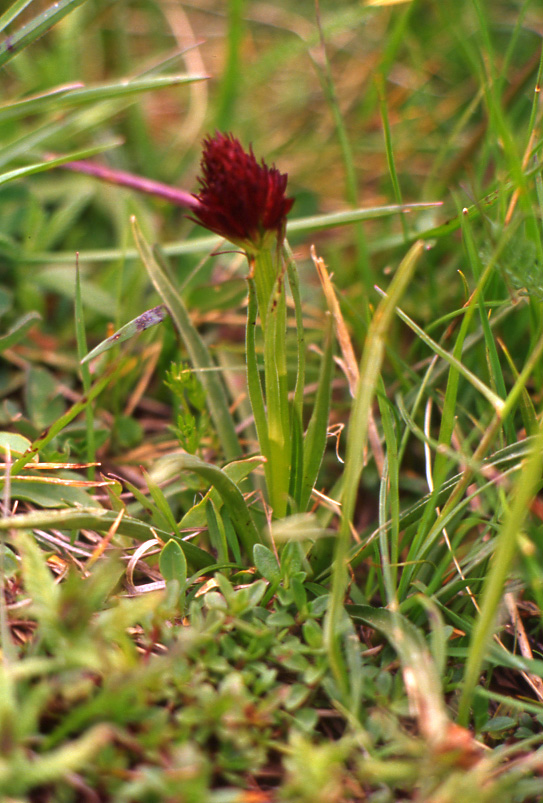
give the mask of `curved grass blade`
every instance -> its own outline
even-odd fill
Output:
[[[219,493],[212,487],[197,504],[185,513],[180,522],[180,528],[198,528],[206,526],[206,507],[208,500],[212,501],[215,510],[219,511],[223,503]],[[221,469],[236,485],[243,480],[265,460],[262,456],[253,456],[242,460],[233,461],[227,464]],[[184,455],[173,455],[163,459],[160,463],[171,463],[177,470],[181,468],[179,460],[183,460]],[[156,483],[167,477],[172,477],[171,469],[163,473],[155,468],[151,473]]]

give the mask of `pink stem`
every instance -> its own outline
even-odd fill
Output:
[[[195,210],[199,207],[200,203],[193,195],[183,190],[149,179],[123,171],[116,170],[88,161],[74,161],[66,163],[60,167],[76,172],[87,174],[116,185],[132,188],[139,191],[159,197],[175,205]]]

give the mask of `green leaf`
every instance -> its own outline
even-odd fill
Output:
[[[31,448],[31,442],[25,437],[16,433],[4,432],[0,432],[0,455],[7,454],[8,448],[12,458],[23,454]]]
[[[177,541],[170,539],[165,545],[162,550],[159,559],[159,565],[160,571],[165,581],[175,580],[179,582],[181,588],[184,588],[187,577],[187,562],[182,549]]]
[[[223,470],[206,462],[195,456],[186,454],[179,457],[180,468],[197,474],[214,486],[221,497],[228,511],[235,529],[246,551],[250,555],[255,544],[260,542],[260,537],[241,492],[237,486]]]
[[[194,75],[181,74],[136,78],[126,80],[106,82],[85,86],[79,84],[19,101],[0,108],[0,121],[22,117],[50,110],[56,110],[62,107],[70,107],[128,96],[138,93],[147,92],[198,81],[206,80],[207,76],[203,75]]]
[[[30,476],[24,477],[19,477],[11,479],[10,488],[10,494],[13,499],[25,500],[45,508],[55,508],[68,506],[90,506],[93,502],[92,496],[82,487],[72,486],[63,484],[61,477]],[[4,485],[4,480],[0,476],[0,487]]]
[[[206,505],[209,498],[213,503],[216,511],[220,511],[223,501],[219,493],[215,488],[211,488],[198,503],[191,508],[183,517],[179,526],[184,529],[205,527],[207,523]],[[254,456],[249,458],[230,462],[223,467],[222,471],[234,482],[238,485],[244,479],[263,462],[264,458],[260,456]],[[172,455],[165,458],[159,462],[152,475],[158,482],[160,477],[174,469],[176,473],[181,467],[183,456]]]
[[[174,517],[170,506],[164,494],[159,486],[151,478],[147,472],[143,469],[143,474],[152,498],[162,518],[162,524],[158,524],[165,529],[171,529],[180,538],[179,529]]]
[[[121,144],[120,140],[113,140],[108,143],[92,148],[88,148],[53,159],[45,160],[0,174],[0,185],[34,174],[50,170],[55,167],[60,166],[68,162],[86,158],[98,154],[115,147]]]
[[[144,312],[123,326],[112,335],[98,345],[81,360],[82,365],[93,359],[102,353],[118,345],[128,339],[152,326],[159,324],[167,317],[167,311],[163,305],[158,306]]]
[[[281,570],[277,560],[274,554],[269,548],[262,544],[255,544],[253,551],[253,558],[256,568],[261,575],[272,584],[280,582],[281,578]]]

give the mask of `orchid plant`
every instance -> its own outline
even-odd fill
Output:
[[[248,264],[248,309],[246,335],[247,383],[261,453],[266,458],[265,471],[268,499],[274,518],[282,518],[287,512],[303,509],[307,504],[316,473],[304,471],[302,424],[302,408],[305,364],[302,319],[296,266],[285,240],[286,217],[295,200],[286,195],[288,176],[263,161],[258,162],[251,148],[247,152],[233,135],[218,133],[205,140],[201,164],[200,189],[191,215],[194,220],[244,251]],[[298,358],[296,385],[292,402],[289,397],[286,351],[287,316],[287,282],[294,300],[298,333]],[[257,320],[262,338],[264,378],[262,383],[257,352]],[[318,463],[323,458],[321,448]]]

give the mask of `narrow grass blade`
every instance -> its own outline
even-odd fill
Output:
[[[260,450],[264,456],[269,455],[269,446],[266,414],[264,397],[256,348],[256,335],[258,308],[255,284],[252,278],[248,280],[248,303],[246,335],[247,387],[255,424]],[[265,468],[267,475],[269,471]]]
[[[0,44],[0,69],[16,55],[41,36],[73,10],[87,0],[58,0],[47,9],[5,39]]]
[[[2,31],[34,0],[16,0],[0,17],[0,31]]]
[[[290,289],[294,303],[295,311],[297,342],[297,356],[296,381],[294,399],[294,408],[302,418],[303,408],[303,398],[305,386],[305,354],[306,346],[302,302],[300,293],[299,276],[294,256],[287,242],[285,242],[284,251],[286,262]]]
[[[479,444],[473,455],[469,464],[458,480],[439,515],[425,537],[415,555],[410,554],[409,560],[424,560],[444,527],[451,517],[455,508],[459,503],[471,481],[474,473],[473,466],[480,462],[487,453],[498,434],[504,421],[516,407],[523,392],[528,378],[534,370],[543,352],[543,334],[529,356],[523,369],[506,399],[501,415],[496,414],[485,431]],[[428,593],[435,591],[431,582],[428,587]]]
[[[133,235],[139,252],[151,280],[169,312],[184,343],[194,368],[198,372],[198,376],[206,391],[208,407],[227,460],[233,459],[239,455],[241,451],[233,420],[227,405],[227,396],[222,382],[216,372],[216,368],[202,339],[193,324],[182,300],[166,273],[155,258],[138,225],[136,219],[132,218]]]
[[[296,409],[291,409],[291,416],[290,439],[291,444],[290,465],[289,501],[293,503],[295,512],[301,510],[301,503],[302,487],[304,464],[304,442],[302,426],[302,421]]]
[[[478,295],[477,303],[487,354],[487,360],[491,383],[501,398],[506,398],[506,389],[495,341],[490,326],[488,315],[484,305],[484,287]],[[483,273],[483,266],[477,248],[469,220],[464,220],[462,227],[463,239],[473,272],[476,277],[480,277]],[[516,435],[512,421],[508,420],[504,424],[504,429],[508,443],[514,442]]]
[[[212,500],[208,498],[205,507],[209,537],[212,546],[216,553],[218,563],[227,563],[229,559],[228,552],[228,545],[224,525],[220,516],[214,505]]]
[[[166,583],[166,586],[175,584],[177,600],[181,615],[184,611],[184,606],[187,578],[187,561],[184,553],[178,542],[174,539],[170,539],[163,548],[159,557],[159,565],[160,571]]]
[[[402,200],[402,196],[400,184],[395,164],[394,153],[392,143],[392,137],[390,125],[386,97],[385,83],[383,74],[379,74],[376,79],[379,102],[385,142],[385,148],[390,177],[396,202],[401,206]],[[405,240],[408,241],[408,230],[405,216],[401,214],[400,218]]]
[[[494,553],[483,591],[480,611],[471,640],[465,672],[458,717],[460,724],[467,724],[470,706],[488,648],[490,640],[494,632],[498,610],[502,599],[505,584],[519,546],[519,534],[528,513],[531,502],[540,484],[543,467],[543,425],[541,425],[530,455],[525,463],[511,495],[511,503],[498,536]]]
[[[182,74],[178,75],[159,76],[107,82],[88,86],[76,85],[66,88],[60,88],[56,91],[36,96],[8,104],[0,105],[0,122],[67,107],[71,107],[124,97],[139,93],[153,91],[198,81],[206,80],[207,76]]]
[[[310,501],[312,491],[316,483],[325,450],[330,410],[333,370],[334,366],[333,359],[334,345],[333,328],[334,324],[333,317],[328,315],[325,337],[324,352],[322,356],[317,390],[313,410],[306,432],[304,442],[304,457],[303,476],[300,503],[300,510],[305,511]]]
[[[34,456],[68,425],[72,421],[86,409],[87,405],[95,399],[106,387],[115,375],[115,369],[112,369],[99,378],[82,399],[74,404],[61,416],[37,439],[32,443],[32,448],[13,463],[13,473],[18,473],[26,464],[32,460]]]
[[[215,118],[215,125],[218,130],[227,130],[232,127],[232,122],[235,118],[235,106],[240,90],[240,84],[242,79],[240,54],[243,48],[243,35],[245,27],[245,10],[246,0],[230,0],[226,3],[228,20],[226,45],[226,60],[222,70],[217,99],[217,108]]]
[[[87,342],[85,328],[80,276],[79,263],[76,256],[76,276],[75,299],[75,323],[76,339],[78,356],[80,360],[87,349]],[[94,413],[92,404],[89,403],[85,409],[87,462],[94,463],[96,456],[96,450],[94,432]],[[92,385],[92,381],[89,367],[86,365],[81,365],[80,371],[85,395],[89,393]],[[88,468],[88,476],[90,480],[94,479],[95,472],[94,465]]]
[[[287,367],[286,362],[286,303],[283,276],[277,278],[266,317],[264,339],[264,363],[269,452],[267,465],[268,489],[269,500],[275,518],[282,518],[287,513],[291,468],[290,418],[289,411]]]
[[[519,407],[525,429],[528,435],[535,435],[538,430],[538,426],[537,415],[531,398],[525,387],[519,401]],[[514,377],[518,379],[519,373],[508,349],[502,341],[498,339],[499,344],[505,356]]]
[[[367,220],[386,217],[412,210],[416,211],[441,206],[441,201],[416,204],[407,204],[400,207],[393,205],[371,207],[344,212],[333,213],[315,216],[310,216],[287,222],[287,234],[324,230],[352,224],[360,220]],[[223,241],[215,234],[163,245],[161,249],[166,256],[176,256],[186,254],[209,253],[216,249]],[[98,262],[111,261],[116,259],[131,260],[140,257],[137,249],[97,249],[80,252],[80,262]],[[42,264],[47,263],[65,264],[73,261],[73,252],[42,252],[25,256],[25,261]],[[417,233],[418,239],[431,239],[446,236],[460,227],[460,219],[456,217],[441,226],[429,228]],[[479,206],[469,208],[467,213],[476,218],[480,213]],[[403,239],[393,241],[391,245],[401,245]],[[388,238],[383,247],[390,248],[391,242]],[[0,164],[4,163],[0,157]]]
[[[165,528],[170,530],[179,537],[181,537],[178,526],[169,504],[163,492],[156,482],[153,481],[147,472],[144,469],[142,472],[144,477],[152,499],[165,524]]]
[[[349,424],[342,501],[342,517],[340,530],[337,540],[332,579],[332,588],[329,608],[325,621],[325,636],[330,663],[336,681],[346,700],[349,686],[342,655],[340,637],[346,579],[346,566],[351,535],[351,527],[358,491],[359,481],[362,471],[372,403],[378,382],[385,349],[385,337],[397,304],[408,284],[424,248],[423,241],[417,241],[401,263],[390,285],[389,291],[376,310],[370,324],[360,366],[360,374]]]
[[[381,481],[381,493],[383,497],[384,519],[390,514],[390,530],[385,533],[382,529],[379,541],[381,566],[386,590],[387,603],[392,606],[396,601],[396,584],[398,571],[399,551],[400,516],[400,502],[398,445],[390,403],[382,387],[382,392],[378,394],[378,400],[386,447],[386,474]]]
[[[411,328],[423,342],[444,360],[456,369],[456,371],[471,383],[492,406],[496,412],[500,413],[503,409],[504,401],[474,374],[462,364],[458,358],[444,349],[435,341],[408,316],[398,307],[395,311],[399,318]],[[382,297],[387,297],[387,294],[378,288],[376,288]]]
[[[424,202],[412,204],[404,204],[400,205],[394,204],[373,207],[361,208],[351,210],[301,218],[296,220],[292,220],[287,223],[287,235],[298,232],[320,231],[339,226],[349,225],[366,220],[391,216],[407,212],[442,206],[442,202]],[[460,219],[456,218],[438,229],[443,228],[443,233],[447,233],[460,227]],[[429,237],[436,236],[437,229],[432,228]],[[473,216],[477,215],[478,210],[474,209]]]

